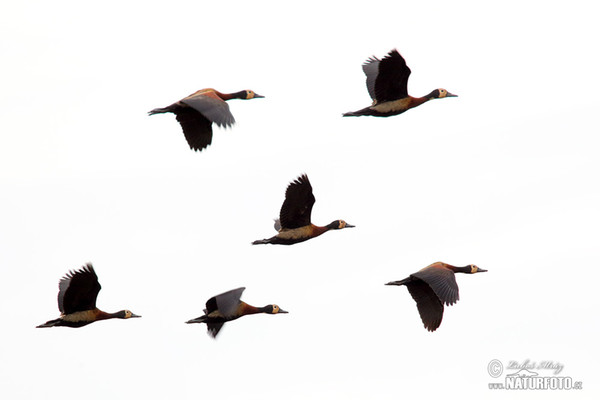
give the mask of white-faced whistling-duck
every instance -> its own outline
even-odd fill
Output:
[[[371,116],[386,117],[400,114],[433,99],[451,97],[458,97],[444,89],[437,89],[425,96],[416,98],[409,95],[407,89],[407,84],[411,71],[407,65],[403,57],[395,49],[391,51],[381,60],[375,57],[369,58],[363,65],[363,70],[367,78],[366,83],[369,94],[373,101],[372,105],[357,111],[344,113],[343,116]]]
[[[169,112],[174,113],[183,130],[186,139],[191,149],[198,151],[202,150],[212,143],[212,122],[219,126],[230,127],[236,122],[226,101],[232,99],[242,99],[244,100],[265,97],[255,93],[249,89],[234,93],[221,93],[213,89],[202,89],[164,108],[157,108],[150,111],[149,115]]]
[[[245,288],[241,287],[210,298],[206,303],[206,308],[202,311],[206,314],[185,322],[189,324],[194,323],[207,323],[208,333],[211,337],[215,338],[225,322],[234,320],[246,315],[261,313],[274,314],[289,313],[280,308],[276,305],[268,305],[260,308],[252,306],[240,300],[242,294]]]
[[[440,326],[443,317],[444,305],[454,305],[459,299],[459,289],[456,282],[455,273],[468,273],[470,274],[488,271],[474,265],[470,265],[463,267],[457,267],[441,262],[436,262],[426,267],[402,280],[387,283],[386,285],[405,285],[416,303],[422,321],[426,329],[433,332]]]
[[[342,220],[336,220],[325,226],[317,226],[311,223],[311,213],[315,200],[308,177],[304,174],[289,184],[287,188],[284,201],[280,211],[280,218],[275,221],[275,228],[278,232],[278,234],[268,239],[256,240],[251,244],[276,244],[289,245],[305,241],[318,236],[330,230],[334,230],[355,227]]]
[[[58,319],[50,320],[36,328],[44,328],[57,326],[80,327],[87,325],[96,321],[115,318],[124,319],[141,317],[128,310],[124,310],[113,313],[107,313],[96,308],[96,299],[101,287],[98,281],[98,278],[91,264],[88,263],[80,269],[76,271],[69,271],[59,282],[58,305],[61,314]]]

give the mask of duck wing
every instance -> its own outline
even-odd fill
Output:
[[[101,287],[98,281],[98,278],[93,268],[92,264],[88,263],[80,269],[76,271],[69,271],[59,282],[58,305],[59,309],[62,314],[70,314],[75,312],[91,310],[96,308],[96,299]]]
[[[459,299],[459,291],[454,272],[442,267],[437,264],[433,264],[411,275],[411,277],[415,277],[427,283],[435,293],[442,303],[449,305],[455,304]]]
[[[441,324],[443,316],[443,305],[438,297],[428,284],[422,280],[412,278],[414,279],[405,284],[416,303],[422,321],[426,329],[430,331],[435,331]]]
[[[315,198],[312,192],[312,187],[306,174],[304,174],[289,184],[286,190],[285,199],[280,211],[280,226],[284,229],[292,229],[306,226],[311,224],[311,216],[312,208],[315,202]]]
[[[387,54],[384,58],[380,60],[374,57],[368,59],[363,66],[363,70],[367,76],[367,86],[370,96],[379,103],[396,100],[408,97],[407,84],[411,71],[404,59],[395,48]]]
[[[217,310],[223,318],[229,318],[235,315],[240,303],[240,299],[245,287],[241,287],[218,295],[213,297],[207,301],[206,306],[205,313],[208,315]]]
[[[200,113],[210,121],[217,124],[219,126],[229,127],[235,123],[235,120],[231,112],[227,103],[216,95],[214,92],[198,92],[180,100],[180,102],[192,108]]]
[[[212,122],[195,109],[188,107],[178,107],[174,112],[177,120],[183,129],[184,135],[191,149],[196,150],[202,150],[211,144],[213,135],[212,128]]]
[[[210,323],[207,323],[208,334],[212,337],[215,338],[223,326],[225,324],[222,322],[216,323],[212,322],[208,322]]]

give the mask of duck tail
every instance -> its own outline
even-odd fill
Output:
[[[203,323],[207,321],[207,316],[205,315],[203,315],[197,318],[192,319],[188,321],[186,321],[187,324],[198,323]]]
[[[396,281],[394,281],[386,283],[386,285],[392,285],[399,286],[404,285],[410,281],[411,279],[410,277],[402,280]]]
[[[148,115],[151,115],[163,113],[173,112],[173,107],[171,106],[167,106],[169,107],[160,108],[156,108],[148,112]]]
[[[51,320],[46,322],[46,323],[36,326],[36,328],[47,328],[61,325],[62,319],[58,318],[58,319]]]
[[[261,240],[256,240],[252,242],[252,245],[265,244],[269,244],[270,242],[271,244],[270,239],[263,239]]]
[[[347,112],[343,114],[343,117],[355,117],[367,115],[371,115],[371,109],[368,107],[360,110]]]

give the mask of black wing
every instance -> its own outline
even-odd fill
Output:
[[[211,144],[213,132],[212,131],[212,122],[198,111],[190,107],[184,106],[180,106],[173,111],[183,130],[186,139],[191,149],[196,150],[202,150]]]
[[[443,267],[439,263],[435,263],[411,275],[413,277],[419,278],[428,284],[440,300],[447,305],[454,305],[459,299],[459,291],[454,272]]]
[[[443,305],[435,293],[427,283],[418,279],[415,279],[405,284],[407,287],[411,295],[417,304],[418,310],[423,323],[426,329],[430,331],[435,331],[441,324],[443,316]]]
[[[208,333],[211,337],[215,338],[223,326],[224,324],[224,322],[215,323],[213,322],[209,322],[208,324],[207,322]]]
[[[411,72],[404,59],[396,49],[391,51],[381,60],[374,58],[368,60],[363,68],[367,76],[367,85],[370,95],[379,103],[396,100],[408,97],[407,84]],[[373,80],[373,73],[377,74],[371,89],[370,84]],[[374,65],[369,67],[370,63]],[[378,68],[374,67],[376,63]]]
[[[285,199],[280,211],[280,224],[283,229],[292,229],[306,226],[311,224],[311,216],[312,208],[315,202],[315,198],[312,192],[312,187],[308,179],[307,175],[304,174],[288,185],[286,192]]]
[[[240,303],[240,299],[245,287],[241,287],[218,295],[211,298],[206,302],[206,307],[205,312],[207,315],[213,312],[218,310],[222,317],[226,318],[230,317],[235,314],[238,308]]]
[[[236,122],[227,103],[221,99],[216,97],[216,95],[212,92],[204,92],[200,91],[181,100],[180,103],[184,103],[199,112],[212,122],[216,123],[219,126],[229,127],[231,126]]]
[[[69,271],[59,282],[59,286],[58,303],[59,309],[62,314],[69,314],[74,312],[91,310],[96,308],[96,299],[101,287],[98,281],[98,278],[93,268],[92,264],[88,263],[79,270],[75,271]]]
[[[376,57],[371,57],[364,63],[362,67],[365,74],[367,78],[366,83],[369,94],[372,99],[376,101],[375,85],[375,81],[376,81],[379,69],[379,65],[381,60]]]

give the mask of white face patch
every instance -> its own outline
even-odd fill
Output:
[[[471,273],[476,273],[478,269],[475,265],[471,265]]]

